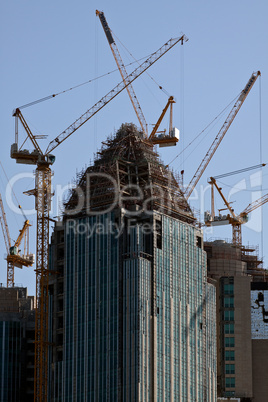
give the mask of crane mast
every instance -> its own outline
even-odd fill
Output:
[[[176,145],[176,144],[179,140],[179,135],[176,133],[180,131],[175,128],[173,129],[172,123],[173,115],[173,105],[175,102],[173,96],[170,96],[167,103],[162,112],[149,137],[149,139],[153,144],[157,144],[161,147],[166,146],[171,146]],[[169,131],[168,135],[156,136],[157,131],[169,107],[170,107],[170,114]]]
[[[183,34],[180,38],[171,39],[167,42],[129,75],[98,102],[88,110],[66,129],[53,140],[49,144],[45,152],[42,152],[35,138],[21,113],[20,109],[16,109],[13,114],[15,118],[15,142],[11,147],[11,158],[15,158],[17,163],[32,164],[37,165],[35,176],[35,188],[31,193],[35,195],[35,208],[37,212],[36,273],[36,293],[37,301],[35,331],[35,356],[34,401],[47,401],[48,350],[48,305],[49,245],[49,215],[51,200],[51,178],[52,174],[50,166],[54,163],[55,157],[49,153],[56,148],[72,134],[120,93],[153,64],[174,46],[179,42],[187,39]],[[34,151],[32,152],[21,150],[18,146],[18,124],[20,121],[34,147]]]
[[[253,86],[257,79],[259,75],[261,75],[260,71],[259,71],[252,74],[244,89],[241,92],[239,97],[228,116],[221,128],[202,161],[194,175],[185,191],[185,197],[187,201],[206,168],[213,156],[221,142],[234,119],[244,102],[246,98]]]
[[[48,355],[48,309],[49,299],[48,291],[49,269],[49,212],[51,208],[51,179],[52,173],[48,161],[42,163],[38,163],[35,175],[36,182],[35,185],[36,192],[35,199],[35,208],[37,212],[37,240],[36,263],[36,296],[38,303],[36,311],[35,331],[35,376],[34,389],[35,401],[47,401]]]
[[[147,123],[136,95],[133,87],[130,83],[127,87],[126,77],[127,79],[128,74],[116,44],[113,37],[112,33],[108,25],[107,21],[103,12],[96,10],[96,14],[99,18],[107,38],[110,47],[118,68],[122,78],[126,86],[127,91],[135,112],[139,121],[141,127],[144,134],[147,135]]]

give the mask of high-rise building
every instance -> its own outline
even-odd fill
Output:
[[[34,296],[27,296],[27,288],[19,287],[16,286],[12,288],[0,287],[0,402],[34,401],[34,350],[35,328]]]
[[[265,402],[267,398],[267,388],[268,372],[262,369],[267,368],[268,354],[268,324],[263,321],[265,309],[264,302],[265,289],[267,289],[268,272],[260,267],[260,263],[253,247],[238,247],[224,240],[216,240],[211,242],[205,242],[204,247],[207,253],[208,265],[208,276],[217,281],[216,289],[217,311],[217,390],[219,398],[233,397],[243,401]],[[265,364],[260,365],[260,356],[262,356]],[[268,294],[266,294],[266,304],[268,300]],[[266,307],[268,316],[268,304]]]
[[[56,272],[50,278],[51,310],[52,370],[50,401],[216,401],[216,337],[215,288],[213,279],[207,280],[206,254],[203,248],[202,232],[173,175],[160,160],[149,141],[144,138],[133,125],[124,124],[119,131],[104,144],[93,165],[78,177],[77,184],[66,201],[63,221],[56,225],[51,242],[50,268]]]

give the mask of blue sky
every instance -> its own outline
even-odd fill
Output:
[[[209,1],[138,1],[133,2],[117,1],[56,1],[38,2],[31,0],[1,1],[0,9],[1,51],[1,140],[0,159],[10,180],[22,173],[32,174],[33,166],[18,165],[9,157],[11,145],[14,141],[14,123],[12,113],[14,108],[32,101],[64,90],[117,69],[99,20],[95,15],[96,8],[103,11],[113,32],[122,57],[127,64],[133,61],[130,53],[137,59],[151,54],[172,37],[177,37],[183,32],[190,40],[182,46],[178,45],[147,71],[175,100],[173,123],[181,130],[181,140],[177,147],[160,150],[161,157],[167,165],[178,153],[183,152],[171,165],[175,170],[185,170],[185,183],[190,180],[224,121],[219,119],[192,146],[181,152],[241,91],[254,71],[261,70],[261,80],[257,81],[197,186],[198,200],[192,200],[190,205],[203,211],[210,208],[210,197],[208,189],[202,197],[202,190],[207,187],[207,177],[254,165],[268,161],[268,117],[267,113],[268,97],[268,27],[267,22],[268,6],[266,1],[227,1],[223,2]],[[53,181],[56,194],[75,177],[77,171],[89,164],[105,138],[116,130],[125,122],[138,123],[127,94],[122,93],[55,150],[56,161],[53,166],[54,176]],[[49,135],[47,139],[39,142],[43,150],[49,142],[121,81],[119,71],[115,72],[43,103],[24,109],[23,113],[34,133]],[[221,185],[225,196],[231,195],[235,212],[240,213],[251,201],[268,192],[268,166],[262,170],[262,178],[256,170],[242,175],[221,179]],[[152,124],[156,122],[168,98],[147,74],[143,74],[133,85],[148,123]],[[264,255],[264,267],[268,267],[268,230],[260,224],[268,220],[268,204],[253,213],[248,226],[242,228],[243,243],[260,246],[260,255]],[[12,239],[16,238],[24,219],[13,212],[5,199],[7,182],[1,169],[0,190],[4,199],[6,212]],[[34,199],[21,193],[34,187],[33,177],[16,180],[14,188],[19,201],[27,211],[34,208]],[[28,286],[31,295],[35,290],[35,276],[33,268],[15,271],[15,282]],[[205,238],[214,237],[231,238],[230,226],[214,229],[213,233],[205,233]],[[6,283],[6,263],[3,258],[5,251],[2,235],[0,238],[0,256],[1,260],[0,281]],[[31,231],[31,250],[35,253],[35,215],[29,212],[29,217],[33,224]],[[57,216],[58,199],[55,195],[52,216]],[[215,208],[223,208],[223,204],[217,196]],[[161,128],[167,127],[167,118]],[[133,65],[127,68],[129,72],[133,69]]]

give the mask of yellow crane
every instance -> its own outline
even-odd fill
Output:
[[[215,186],[230,213],[226,216],[219,215],[218,217],[215,217],[214,208],[214,196],[212,196],[212,214],[205,213],[205,226],[212,226],[228,224],[228,223],[232,225],[232,243],[237,246],[242,247],[242,233],[241,228],[242,224],[248,222],[248,214],[254,210],[265,204],[268,200],[268,194],[251,203],[238,215],[235,214],[233,209],[222,193],[221,189],[216,182],[215,178],[211,177],[209,182],[213,188]]]
[[[49,214],[51,202],[51,165],[55,162],[55,157],[50,153],[105,106],[160,58],[174,46],[181,41],[186,39],[185,34],[178,38],[172,38],[168,41],[122,81],[99,101],[68,127],[53,140],[49,144],[45,152],[43,152],[30,129],[19,108],[15,109],[13,115],[15,118],[15,142],[11,147],[11,158],[15,158],[17,163],[32,164],[37,166],[35,174],[35,189],[30,192],[35,196],[35,206],[37,214],[36,267],[36,296],[37,300],[35,334],[35,366],[34,389],[34,401],[47,401],[48,350],[48,288],[49,262],[48,258],[49,254]],[[34,151],[23,150],[19,147],[18,140],[18,130],[19,122],[21,123],[27,135],[34,147]]]
[[[107,39],[111,50],[124,83],[128,86],[126,88],[131,102],[140,124],[143,132],[146,137],[148,136],[147,124],[143,113],[137,97],[131,84],[127,85],[128,81],[127,79],[128,75],[124,64],[119,51],[108,24],[105,16],[103,12],[96,10],[96,14],[99,18],[101,23]],[[172,107],[175,102],[174,98],[171,96],[168,101],[160,116],[149,137],[149,139],[153,144],[157,144],[161,147],[168,146],[175,146],[179,139],[179,130],[172,126],[172,117],[173,109]],[[169,107],[170,107],[170,123],[169,132],[167,136],[164,131],[160,136],[156,136],[157,131]],[[189,40],[185,36],[181,41],[181,44]]]
[[[29,253],[29,229],[30,225],[29,220],[26,219],[17,239],[13,246],[12,244],[10,236],[3,203],[1,193],[0,196],[0,221],[1,225],[6,248],[7,254],[6,261],[7,259],[7,287],[14,287],[14,267],[22,268],[23,266],[28,267],[33,265],[34,261],[34,255]],[[20,255],[19,247],[24,239],[24,253]]]
[[[211,145],[205,156],[199,166],[193,177],[187,187],[184,194],[187,201],[189,198],[206,168],[213,156],[237,114],[257,79],[260,74],[261,76],[260,70],[252,74],[249,80],[244,88],[241,92],[238,98],[226,119],[220,130]]]
[[[167,103],[160,116],[151,133],[149,137],[149,139],[153,144],[157,144],[160,146],[158,147],[174,146],[179,140],[179,131],[175,126],[174,128],[172,123],[173,113],[173,105],[175,102],[173,96],[170,96]],[[169,107],[170,107],[169,131],[169,133],[167,136],[164,131],[164,133],[157,136],[156,135],[158,129]]]

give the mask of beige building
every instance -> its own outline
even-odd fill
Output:
[[[268,275],[263,269],[259,268],[260,262],[254,252],[253,248],[240,248],[222,240],[217,240],[213,242],[205,242],[204,247],[207,253],[208,263],[208,277],[217,280],[216,292],[217,314],[217,390],[219,401],[225,398],[232,398],[231,400],[262,402],[267,402],[268,398],[268,368],[267,364],[268,358],[268,339],[252,339],[252,328],[257,309],[260,314],[263,310],[259,302],[254,307],[251,294],[254,288],[267,287]],[[260,355],[263,360],[263,364],[260,363]]]

